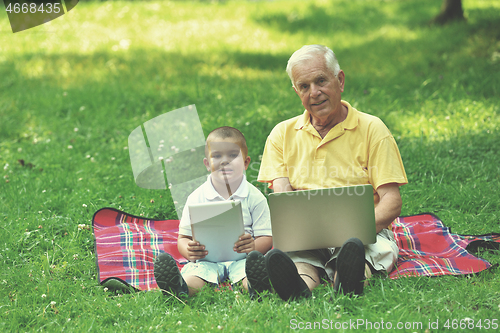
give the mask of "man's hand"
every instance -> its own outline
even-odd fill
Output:
[[[246,233],[244,235],[240,236],[238,241],[235,244],[233,250],[238,253],[247,253],[247,254],[254,250],[255,250],[255,243],[253,238],[250,234]]]

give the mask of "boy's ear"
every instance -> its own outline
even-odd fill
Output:
[[[244,165],[246,171],[249,166],[251,160],[250,156],[247,156],[244,160]]]
[[[211,172],[211,169],[209,160],[205,157],[203,160],[203,162],[207,169],[207,171]]]

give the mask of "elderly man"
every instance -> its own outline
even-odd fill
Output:
[[[290,58],[286,69],[295,91],[301,100],[305,110],[303,114],[280,123],[271,132],[267,140],[258,177],[259,181],[269,183],[269,187],[277,192],[312,189],[364,184],[371,184],[374,190],[377,239],[375,244],[365,246],[356,238],[348,240],[341,248],[336,248],[284,253],[275,248],[259,261],[264,263],[272,285],[281,298],[285,300],[311,295],[311,290],[318,286],[322,278],[327,277],[334,282],[335,289],[348,294],[361,294],[364,286],[363,281],[371,275],[371,271],[390,271],[397,259],[398,249],[391,232],[388,228],[394,219],[399,216],[402,204],[399,186],[408,183],[397,145],[391,133],[379,118],[360,112],[341,99],[345,84],[345,74],[340,68],[334,53],[327,47],[319,45],[307,45],[295,52]],[[259,280],[249,275],[249,279],[259,290]]]

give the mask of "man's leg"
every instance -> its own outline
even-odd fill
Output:
[[[310,264],[301,262],[297,262],[299,263],[295,263],[299,275],[306,284],[309,289],[311,291],[318,286],[319,286],[320,282],[320,278],[319,274],[318,269]]]

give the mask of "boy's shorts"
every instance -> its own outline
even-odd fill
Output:
[[[376,243],[367,245],[365,247],[365,261],[371,266],[370,268],[376,271],[385,271],[390,272],[394,266],[395,262],[397,261],[399,250],[394,238],[393,231],[386,229],[384,229],[377,234]],[[333,275],[336,267],[335,262],[340,250],[340,246],[336,248],[333,248],[305,251],[286,252],[295,263],[300,262],[308,263],[323,270],[333,282]]]
[[[214,262],[202,261],[194,262],[190,262],[183,267],[180,274],[184,277],[189,276],[196,276],[210,283],[219,285],[218,284],[227,280],[229,280],[233,284],[241,280],[246,276],[245,267],[246,259],[236,260],[238,261]]]

